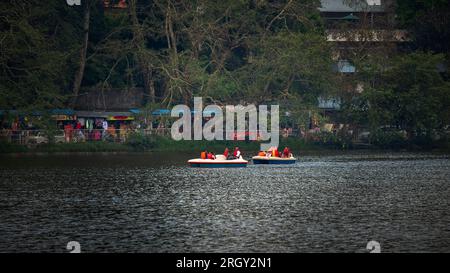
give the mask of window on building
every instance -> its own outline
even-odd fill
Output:
[[[336,65],[336,71],[342,73],[355,73],[356,71],[356,67],[347,60],[339,60],[337,64]]]

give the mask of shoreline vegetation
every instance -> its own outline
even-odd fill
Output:
[[[129,153],[154,152],[188,152],[197,153],[205,149],[212,151],[218,154],[223,152],[225,147],[232,148],[238,146],[244,151],[251,152],[255,152],[259,151],[261,142],[255,141],[179,141],[172,140],[171,138],[158,136],[144,136],[136,135],[131,137],[125,142],[121,143],[104,141],[92,142],[64,143],[57,143],[43,144],[32,146],[28,146],[4,142],[0,142],[0,154],[25,153],[23,154],[46,153],[50,154],[57,153]],[[450,144],[446,141],[434,142],[420,145],[406,142],[398,143],[398,142],[381,145],[374,144],[370,145],[366,144],[362,145],[349,142],[347,143],[336,141],[307,141],[303,139],[289,138],[285,139],[281,138],[279,146],[281,148],[288,146],[296,153],[310,152],[317,153],[324,152],[369,151],[393,151],[424,152],[433,152],[450,154]]]

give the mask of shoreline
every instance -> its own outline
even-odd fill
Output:
[[[225,147],[231,148],[236,146],[240,147],[242,151],[248,154],[256,154],[260,143],[254,142],[239,142],[227,141],[221,142],[217,141],[207,142],[203,141],[189,142],[190,143],[170,141],[167,143],[156,143],[154,147],[143,147],[135,146],[125,143],[110,143],[106,142],[90,143],[89,142],[81,143],[47,144],[34,147],[10,144],[6,146],[0,144],[0,156],[17,155],[33,155],[37,156],[54,155],[125,155],[134,154],[138,155],[147,154],[170,153],[196,154],[205,149],[215,152],[217,154],[221,154]],[[309,155],[328,155],[363,154],[386,153],[422,153],[442,155],[450,155],[450,150],[446,148],[423,148],[419,147],[396,149],[374,147],[354,148],[341,148],[309,143],[305,143],[301,141],[289,141],[289,143],[281,142],[279,147],[289,146],[293,150],[294,154]]]

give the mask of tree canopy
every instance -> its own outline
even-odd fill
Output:
[[[219,101],[224,100],[259,102],[279,98],[311,98],[309,91],[315,94],[328,90],[332,85],[327,86],[328,69],[331,65],[331,51],[325,40],[318,10],[321,1],[296,1],[228,0],[222,1],[130,0],[126,9],[107,9],[101,0],[82,0],[83,7],[70,7],[63,1],[47,1],[19,0],[2,2],[0,16],[1,54],[0,58],[1,76],[0,88],[2,108],[55,107],[66,105],[78,95],[80,88],[91,87],[106,89],[111,87],[122,88],[141,87],[145,89],[147,102],[158,102],[169,105],[178,102],[188,101],[196,94]]]

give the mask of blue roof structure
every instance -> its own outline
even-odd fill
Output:
[[[49,112],[53,115],[66,115],[70,116],[75,114],[75,111],[71,109],[54,109]]]
[[[141,110],[136,108],[132,109],[129,110],[129,111],[134,114],[140,114],[141,112]]]
[[[152,112],[153,117],[154,116],[161,116],[170,115],[171,113],[171,111],[167,109],[158,109]]]
[[[0,110],[0,115],[10,114],[11,115],[25,116],[27,115],[36,116],[40,116],[47,111],[36,110],[31,112],[15,110]],[[75,111],[71,109],[53,109],[46,112],[52,115],[66,115],[70,116],[75,115]]]

